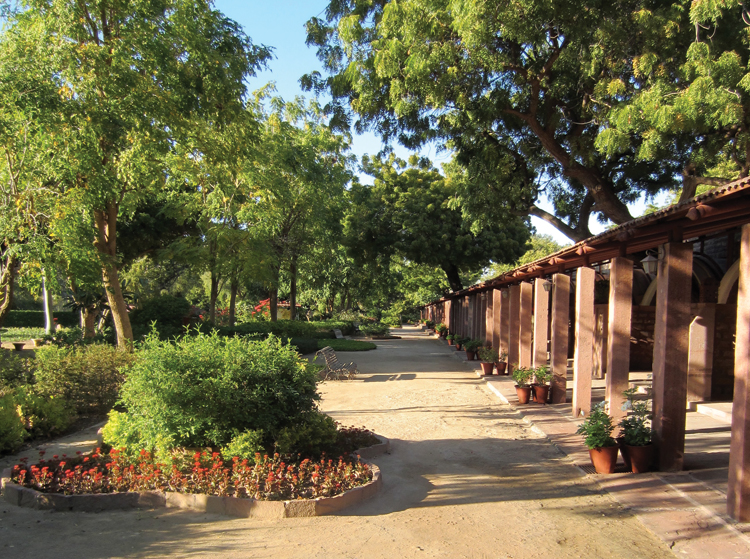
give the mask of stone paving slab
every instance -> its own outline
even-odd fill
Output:
[[[689,472],[669,473],[589,475],[619,503],[636,514],[637,518],[679,557],[729,559],[750,557],[750,523],[736,523],[726,515],[726,485],[721,492],[721,484],[726,474],[719,473],[714,477],[702,475],[706,470],[700,470],[694,475]],[[582,420],[570,417],[570,404],[541,405],[533,403],[525,405],[519,404],[512,378],[505,376],[482,376],[478,362],[467,362],[464,352],[455,352],[454,356],[472,368],[498,398],[518,411],[532,427],[542,433],[577,466],[590,463],[588,452],[576,430]],[[695,437],[688,436],[685,450],[700,454],[702,449],[715,466],[722,456],[721,446],[725,445],[728,453],[728,437],[719,420],[693,412],[688,422],[688,432],[697,432]],[[713,474],[721,467],[707,470]]]

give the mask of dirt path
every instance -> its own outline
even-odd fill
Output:
[[[93,514],[40,512],[0,504],[0,558],[35,557],[53,554],[58,558],[139,557],[194,557],[361,558],[439,557],[454,558],[674,557],[669,550],[628,512],[622,510],[541,436],[532,431],[508,406],[502,404],[451,353],[451,348],[412,329],[404,329],[404,339],[380,342],[378,351],[344,354],[356,359],[363,373],[358,381],[324,383],[322,408],[344,424],[364,425],[391,439],[393,452],[376,460],[384,475],[384,490],[369,502],[331,517],[261,521],[163,510]]]

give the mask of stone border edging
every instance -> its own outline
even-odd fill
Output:
[[[201,512],[248,518],[283,518],[321,516],[337,512],[374,496],[382,487],[382,475],[377,465],[369,463],[374,478],[366,484],[349,490],[342,494],[333,497],[288,501],[264,501],[231,497],[153,491],[101,494],[67,495],[56,493],[44,493],[20,486],[10,481],[11,469],[4,470],[0,482],[5,500],[12,505],[40,509],[60,511],[91,512],[140,508],[178,508]],[[384,437],[378,436],[382,443],[353,452],[363,458],[370,458],[390,452],[390,441]]]

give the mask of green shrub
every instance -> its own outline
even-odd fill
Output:
[[[319,342],[324,343],[318,339],[304,338],[293,338],[289,340],[289,344],[295,347],[299,353],[303,355],[316,352],[319,348]],[[325,340],[325,344],[327,344],[331,340]]]
[[[73,348],[44,347],[37,350],[35,364],[36,389],[39,393],[62,398],[71,404],[78,413],[105,413],[110,410],[118,398],[120,386],[124,379],[120,370],[132,364],[135,359],[135,355],[106,344],[92,344]]]
[[[15,394],[11,393],[0,397],[0,452],[7,453],[13,452],[19,448],[27,434],[17,408]]]
[[[286,320],[280,320],[275,322],[267,321],[255,321],[243,323],[232,327],[221,327],[217,329],[220,335],[227,336],[249,336],[265,337],[272,334],[277,337],[282,338],[307,339],[335,339],[334,329],[339,329],[344,334],[350,334],[354,332],[354,327],[351,322],[339,321],[322,321],[310,322]]]
[[[0,350],[0,395],[2,395],[10,389],[29,384],[32,384],[34,380],[33,367],[31,360],[21,358],[8,351]]]
[[[370,323],[366,324],[362,324],[359,329],[365,334],[369,336],[375,336],[380,337],[387,336],[389,331],[387,326],[381,323]]]
[[[299,424],[283,428],[276,440],[276,450],[281,454],[299,454],[306,458],[317,458],[324,452],[335,444],[337,440],[337,428],[333,418],[317,410],[314,410],[304,416]]]
[[[368,351],[377,349],[377,345],[371,342],[360,341],[358,340],[337,339],[333,340],[318,340],[318,349],[321,349],[326,346],[330,346],[333,350],[338,352],[355,351]]]
[[[5,318],[3,322],[3,327],[10,328],[44,328],[45,322],[44,311],[30,310],[11,310]],[[79,313],[74,311],[62,312],[54,312],[52,317],[57,318],[57,323],[64,327],[73,326],[78,326],[80,323]]]
[[[105,441],[114,446],[127,446],[165,451],[175,447],[224,447],[240,434],[249,430],[263,431],[264,445],[270,447],[282,429],[299,423],[302,416],[314,409],[319,396],[316,391],[316,375],[299,356],[296,350],[273,336],[261,342],[240,338],[222,338],[215,333],[211,335],[199,334],[172,342],[161,341],[154,335],[150,335],[139,352],[138,359],[126,372],[126,380],[121,391],[121,403],[127,410],[125,418],[114,416],[121,425],[107,430]]]
[[[191,307],[189,302],[183,297],[178,297],[170,295],[162,295],[146,300],[139,305],[139,308],[132,312],[130,316],[132,324],[149,325],[154,322],[160,325],[169,325],[178,327],[182,326],[184,317],[188,316]]]
[[[75,415],[69,403],[58,397],[42,395],[31,390],[19,387],[16,391],[16,401],[24,428],[32,438],[45,438],[63,433],[72,423]]]
[[[226,446],[221,449],[221,453],[225,460],[230,460],[235,457],[255,462],[255,453],[265,454],[266,450],[263,445],[263,432],[259,430],[247,430],[234,437]]]

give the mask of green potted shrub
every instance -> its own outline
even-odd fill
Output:
[[[454,334],[449,334],[451,333],[447,334],[446,339],[448,343],[449,346],[453,346],[454,344]]]
[[[508,375],[507,362],[507,351],[501,351],[496,362],[496,367],[498,375]]]
[[[448,332],[448,327],[443,323],[439,323],[435,328],[435,330],[439,337],[444,338],[447,336]]]
[[[467,340],[464,345],[466,353],[467,360],[471,361],[475,359],[477,349],[483,345],[483,342],[480,340],[472,339]]]
[[[514,364],[512,372],[512,376],[514,380],[518,398],[520,404],[526,404],[529,402],[531,391],[531,387],[529,383],[534,372],[531,369],[523,367],[519,367]]]
[[[455,338],[454,339],[456,350],[458,350],[459,351],[463,349],[463,345],[470,339],[465,337],[464,337],[457,335],[453,337]]]
[[[654,453],[654,447],[652,443],[651,411],[649,401],[635,401],[635,395],[636,389],[631,389],[623,392],[627,399],[622,408],[628,412],[627,416],[618,424],[621,429],[618,440],[625,463],[633,473],[642,473],[650,471]]]
[[[614,473],[618,452],[618,446],[611,434],[614,428],[611,418],[604,409],[604,403],[602,402],[593,407],[589,415],[579,427],[576,433],[585,437],[585,443],[589,450],[591,460],[598,474]]]
[[[534,398],[537,403],[547,403],[550,388],[549,383],[552,377],[552,374],[547,366],[541,366],[533,369],[533,373],[535,382],[533,386],[534,394]]]
[[[498,357],[497,352],[491,347],[480,347],[477,351],[480,361],[480,365],[485,376],[489,376],[493,374],[493,369]]]

